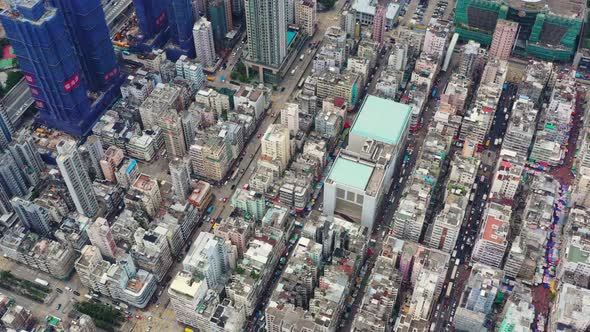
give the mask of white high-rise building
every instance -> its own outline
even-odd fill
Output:
[[[57,145],[58,156],[56,160],[59,169],[65,182],[69,192],[78,212],[88,217],[94,217],[98,211],[98,203],[94,193],[90,179],[84,168],[83,163],[77,150],[74,142],[70,141],[62,140]]]
[[[285,170],[290,159],[291,155],[291,150],[289,128],[283,125],[272,124],[267,130],[261,139],[262,143],[262,155],[270,158],[271,159],[277,159],[281,165],[281,170]]]
[[[197,61],[201,63],[204,67],[208,67],[212,66],[215,62],[215,48],[213,38],[212,24],[203,17],[200,18],[195,24],[193,28],[193,34],[195,46],[196,53],[196,57]]]
[[[200,233],[187,254],[183,262],[183,270],[202,277],[206,280],[208,288],[216,288],[225,285],[231,274],[228,250],[224,239],[210,233]]]
[[[110,227],[106,219],[99,217],[93,222],[88,225],[87,230],[88,237],[92,245],[98,248],[103,256],[107,256],[112,258],[116,258],[117,254],[117,247]]]
[[[277,68],[281,65],[287,54],[287,27],[286,10],[287,2],[283,0],[245,0],[245,10],[248,45],[251,60],[262,64]]]
[[[169,164],[171,178],[173,191],[177,198],[180,202],[184,203],[190,193],[191,188],[190,183],[190,159],[184,158],[174,158]]]
[[[299,130],[299,108],[298,104],[291,103],[287,103],[281,111],[281,124],[288,127],[291,134],[296,134]]]

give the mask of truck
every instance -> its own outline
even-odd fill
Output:
[[[38,278],[37,278],[33,281],[36,283],[43,286],[47,287],[49,284],[48,282],[42,279]]]

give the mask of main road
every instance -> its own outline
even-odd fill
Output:
[[[280,110],[289,102],[293,101],[294,93],[301,78],[310,74],[313,57],[318,48],[312,50],[311,54],[308,53],[310,43],[321,42],[328,27],[339,24],[340,14],[345,1],[339,0],[331,10],[317,13],[318,20],[316,32],[299,54],[305,55],[302,61],[298,59],[294,61],[286,76],[281,83],[278,90],[273,92],[271,97],[272,109],[262,121],[244,148],[244,158],[233,167],[244,170],[238,178],[214,189],[214,193],[217,199],[214,204],[213,218],[227,218],[231,213],[230,199],[236,188],[240,188],[247,183],[254,172],[260,155],[261,143],[257,137],[263,135],[271,124],[280,122]],[[227,61],[227,68],[223,70],[226,81],[222,82],[218,77],[222,76],[217,74],[214,82],[208,82],[211,87],[236,87],[229,83],[231,70],[242,54],[246,45],[239,42],[236,48]],[[291,71],[296,68],[294,75],[290,75]],[[226,203],[222,201],[226,198]]]

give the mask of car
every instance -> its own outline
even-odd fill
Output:
[[[223,200],[224,203],[227,202],[228,198],[226,197],[224,197]]]
[[[72,291],[72,289],[68,286],[67,286],[63,288],[67,291]]]
[[[63,294],[63,290],[59,288],[54,289],[56,290],[56,292],[61,294],[62,292]]]
[[[60,309],[62,305],[61,304],[57,304],[56,309],[56,310],[60,310]]]
[[[262,134],[258,134],[257,137],[259,140],[261,138]]]
[[[77,291],[73,291],[73,294],[77,296],[80,296],[80,293]]]

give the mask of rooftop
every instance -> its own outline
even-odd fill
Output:
[[[407,130],[408,123],[411,112],[411,106],[400,103],[390,100],[370,95],[364,100],[357,118],[350,133],[376,140],[382,142],[390,144],[397,144],[402,136],[404,131]]]
[[[345,158],[338,157],[336,160],[328,177],[331,180],[337,183],[342,184],[361,190],[365,190],[373,172],[374,168],[371,166]]]
[[[580,18],[584,12],[585,4],[584,2],[573,0],[538,0],[534,1],[528,0],[504,0],[511,7],[518,10],[523,10],[529,12],[547,11],[556,15],[573,18]]]
[[[508,230],[508,223],[498,219],[496,217],[488,215],[482,237],[485,240],[496,243],[501,245],[505,243]]]
[[[375,15],[376,8],[378,1],[376,0],[355,0],[351,8],[359,12],[371,15]],[[386,18],[390,20],[394,19],[398,11],[400,6],[397,4],[392,2],[387,5]]]

